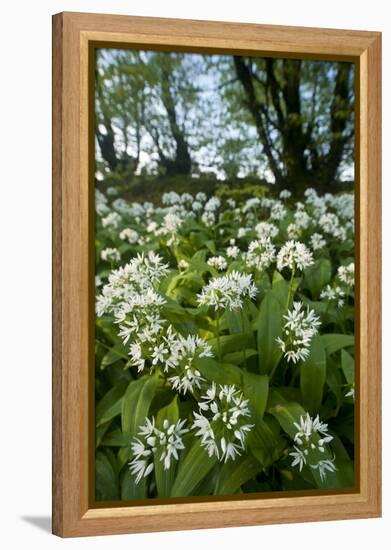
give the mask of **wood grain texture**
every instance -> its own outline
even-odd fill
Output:
[[[381,44],[380,33],[241,24],[68,13],[62,13],[53,17],[53,532],[60,536],[74,536],[264,524],[273,523],[375,517],[381,514],[380,365],[381,297],[380,292],[381,256],[380,252],[381,154],[380,105]],[[358,368],[357,399],[358,483],[356,492],[338,494],[276,495],[219,501],[156,504],[96,508],[92,506],[90,461],[93,451],[89,428],[93,419],[91,367],[93,363],[91,320],[93,300],[92,263],[93,216],[91,212],[92,172],[89,110],[91,71],[90,45],[116,45],[120,47],[152,47],[159,49],[276,55],[344,59],[354,62],[358,79],[356,161],[357,282],[359,299],[357,335]]]

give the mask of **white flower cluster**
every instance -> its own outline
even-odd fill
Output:
[[[179,335],[171,342],[170,354],[166,363],[165,371],[171,372],[173,368],[176,374],[168,378],[174,390],[185,395],[187,392],[194,393],[195,388],[201,389],[201,384],[204,380],[199,371],[195,365],[195,361],[201,358],[213,356],[211,347],[207,342],[197,335],[189,335],[186,337]]]
[[[150,289],[164,277],[168,274],[168,266],[164,264],[161,257],[152,251],[147,254],[139,254],[124,266],[110,273],[108,283],[103,287],[102,292],[97,298],[96,310],[98,317],[106,313],[113,313],[119,320],[123,317],[122,312],[127,310],[130,303],[146,290]]]
[[[141,438],[132,438],[131,447],[133,458],[129,465],[131,474],[136,476],[135,483],[138,484],[143,477],[147,477],[154,469],[154,456],[163,463],[165,471],[170,469],[171,461],[179,458],[178,451],[184,449],[184,445],[181,437],[190,430],[184,428],[186,420],[179,420],[174,424],[170,424],[168,420],[164,420],[162,428],[158,429],[155,424],[155,419],[149,420],[147,417],[145,425],[140,427],[138,434]]]
[[[253,268],[259,271],[262,271],[268,268],[275,260],[276,255],[275,246],[271,243],[269,238],[264,238],[258,240],[252,241],[249,245],[247,253],[245,255],[245,262],[248,268],[252,269]]]
[[[355,274],[354,263],[350,263],[349,265],[345,266],[340,266],[338,269],[338,277],[342,283],[346,284],[349,287],[353,287],[355,282]]]
[[[116,263],[120,261],[121,256],[119,251],[115,248],[107,248],[101,251],[101,258],[103,261]]]
[[[210,258],[209,258],[207,262],[208,265],[214,268],[219,271],[223,271],[227,268],[228,264],[226,259],[222,256],[214,256]]]
[[[257,289],[253,281],[251,274],[240,273],[235,270],[230,273],[220,277],[212,278],[207,285],[203,287],[201,293],[197,295],[198,303],[200,305],[212,306],[215,310],[222,309],[236,310],[241,309],[245,298],[254,299],[257,293]]]
[[[119,236],[121,240],[127,240],[130,244],[134,244],[137,243],[139,239],[139,235],[137,231],[136,231],[131,228],[125,228],[120,232]]]
[[[279,336],[276,341],[288,362],[292,361],[295,365],[299,360],[304,360],[308,357],[310,345],[312,337],[317,334],[320,323],[319,319],[308,306],[306,311],[302,302],[297,301],[293,303],[293,308],[283,317],[287,320],[284,326],[283,339]]]
[[[311,251],[301,242],[290,240],[285,243],[279,251],[277,255],[277,268],[280,272],[286,267],[292,270],[302,270],[313,264],[313,257]]]
[[[222,462],[227,462],[228,458],[234,460],[244,450],[247,435],[254,425],[248,424],[246,419],[251,415],[248,406],[248,400],[244,399],[242,393],[233,385],[223,385],[218,388],[214,382],[199,402],[199,413],[194,412],[194,422],[191,429],[198,429],[195,435],[201,438],[201,444],[206,450],[209,456],[215,456]]]
[[[257,234],[258,239],[262,240],[267,238],[272,239],[278,235],[279,230],[277,226],[271,223],[264,221],[258,223],[255,227],[255,231]]]
[[[319,458],[319,453],[323,454],[325,451],[325,446],[334,439],[328,432],[328,425],[320,421],[318,414],[314,419],[307,412],[306,415],[300,417],[300,423],[293,423],[297,431],[294,437],[294,450],[289,454],[293,457],[292,467],[298,466],[301,472],[304,465],[308,464],[313,470],[318,470],[322,481],[324,481],[328,472],[335,472],[336,468],[332,460]]]
[[[102,226],[106,228],[110,228],[117,229],[119,226],[122,220],[121,215],[116,212],[110,212],[103,218],[102,219]]]
[[[343,306],[345,301],[345,293],[343,289],[339,286],[332,286],[328,284],[320,293],[320,298],[326,300],[330,302],[334,302],[339,308]]]

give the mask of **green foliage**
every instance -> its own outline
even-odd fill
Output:
[[[161,201],[161,185],[157,182],[157,205],[132,205],[124,201],[119,212],[115,197],[106,199],[106,211],[97,215],[96,237],[97,306],[95,359],[96,423],[96,451],[95,484],[97,501],[145,499],[352,487],[354,483],[354,288],[341,280],[339,268],[352,262],[354,232],[343,213],[350,198],[329,199],[329,208],[347,228],[345,239],[327,235],[327,247],[311,250],[311,234],[322,231],[310,200],[297,210],[295,200],[275,201],[287,211],[281,219],[272,219],[269,204],[256,201],[244,184],[236,195],[221,184],[219,212],[212,224],[204,223],[205,200],[201,212],[190,215],[194,197],[174,208]],[[301,229],[300,240],[311,253],[312,263],[301,268],[279,265],[277,259],[288,239],[289,226],[303,208],[311,220],[311,226]],[[222,308],[199,298],[211,282],[243,276],[235,289],[254,288],[232,306],[229,285],[221,292]],[[274,248],[271,262],[257,266],[249,262],[252,242],[261,240],[259,222],[268,222],[275,232],[270,241]],[[115,269],[146,260],[158,271],[163,266],[161,276],[151,270],[146,278],[136,269],[119,277]],[[330,439],[315,428],[300,444],[299,427],[309,418],[314,426],[318,420]],[[165,230],[166,216],[178,213],[180,224],[173,230]],[[106,248],[120,251],[120,258],[108,262],[101,254]],[[147,310],[144,302],[148,293],[163,301]],[[133,243],[119,236],[126,228],[138,234]],[[243,410],[228,428],[225,420],[235,408]],[[110,214],[119,214],[115,227],[102,221]],[[344,290],[340,302],[332,296],[336,288]],[[302,338],[304,355],[293,355]],[[297,457],[298,450],[308,451],[302,464]],[[111,303],[100,311],[102,296]],[[312,331],[300,323],[312,315],[308,322]],[[210,428],[216,445],[206,437]],[[127,287],[121,286],[131,272]],[[123,305],[115,311],[116,299]],[[302,332],[292,331],[298,323]],[[227,201],[235,196],[236,206]],[[157,262],[149,253],[159,254]],[[109,287],[117,279],[118,288]]]

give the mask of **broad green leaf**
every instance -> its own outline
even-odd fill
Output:
[[[287,303],[289,291],[289,284],[279,272],[275,271],[273,275],[272,288],[269,292],[279,303],[283,311],[285,310]]]
[[[121,413],[122,429],[123,432],[129,432],[134,435],[137,433],[139,426],[144,424],[158,384],[158,379],[156,374],[151,376],[144,376],[137,380],[130,382],[122,400],[122,409]]]
[[[341,351],[341,365],[344,375],[346,379],[347,383],[351,385],[354,384],[355,376],[355,371],[354,360],[352,356],[343,349]]]
[[[209,457],[205,449],[201,447],[200,441],[198,439],[193,445],[179,466],[176,478],[171,491],[171,497],[187,496],[192,494],[192,492],[217,462],[217,457],[215,456]]]
[[[323,343],[325,347],[328,354],[330,355],[343,348],[354,346],[355,339],[354,335],[346,334],[324,334],[320,336],[323,340]]]
[[[169,497],[176,473],[177,465],[177,461],[172,458],[170,468],[167,470],[164,469],[164,463],[155,455],[154,464],[155,479],[159,498],[160,497]],[[156,426],[161,429],[165,420],[167,420],[171,424],[175,424],[179,418],[178,399],[176,396],[170,404],[159,411],[156,418]]]
[[[318,298],[320,293],[325,286],[330,282],[331,276],[331,261],[325,258],[322,258],[314,262],[314,264],[306,268],[304,272],[304,284],[310,291],[313,299]]]
[[[226,335],[220,337],[220,341],[221,353],[224,355],[231,352],[235,352],[242,349],[243,346],[247,347],[251,347],[251,343],[253,336],[252,332],[236,334]],[[218,342],[217,338],[212,338],[208,342],[212,347],[216,357],[218,353]]]
[[[107,500],[105,501],[116,500],[119,498],[119,493],[118,472],[116,468],[114,455],[108,449],[104,452],[97,452],[95,463],[95,482],[96,500]]]
[[[223,359],[225,362],[238,365],[239,364],[245,363],[246,359],[248,359],[252,357],[257,355],[257,351],[253,349],[250,349],[246,348],[245,350],[241,351],[234,352],[224,355]]]
[[[268,411],[276,418],[280,425],[283,430],[293,439],[298,429],[293,425],[300,422],[300,417],[305,415],[306,413],[302,406],[297,403],[293,402],[286,402],[281,398],[280,402],[276,402]]]
[[[125,447],[129,448],[130,445],[131,435],[130,433],[125,433],[120,430],[115,430],[105,434],[101,441],[102,446],[115,447]]]
[[[257,326],[257,341],[259,357],[259,369],[262,374],[268,374],[273,370],[280,360],[282,353],[276,341],[277,337],[281,337],[282,331],[282,311],[279,301],[268,291],[261,305]]]
[[[243,392],[245,396],[249,401],[250,405],[259,415],[261,419],[265,411],[268,398],[269,384],[269,379],[267,375],[260,375],[245,371],[243,373]]]
[[[198,358],[194,360],[194,366],[199,370],[203,377],[210,381],[214,381],[218,384],[233,384],[237,386],[241,386],[242,376],[242,370],[238,367],[234,365],[226,363],[220,363],[212,358]]]
[[[319,411],[323,396],[323,391],[326,378],[326,354],[321,337],[317,336],[312,338],[310,349],[310,353],[308,357],[300,366],[300,384],[302,396],[302,401],[306,410],[313,414]]]
[[[147,485],[148,481],[145,477],[141,479],[137,485],[135,482],[135,477],[130,474],[129,467],[123,470],[121,477],[121,500],[134,500],[145,499],[147,496]]]
[[[128,382],[122,381],[106,393],[96,406],[95,414],[96,420],[96,426],[99,426],[105,423],[121,413],[122,397],[128,385]]]
[[[262,420],[257,413],[253,420],[255,425],[248,435],[247,440],[248,447],[260,463],[265,469],[278,460],[286,444],[286,443],[279,434],[279,428],[278,423],[275,430],[272,421],[276,422],[273,417],[266,414]]]
[[[231,495],[236,493],[242,485],[257,475],[262,469],[258,461],[250,454],[246,456],[241,456],[234,461],[230,461],[223,465],[220,471],[217,481],[214,493],[216,495]]]

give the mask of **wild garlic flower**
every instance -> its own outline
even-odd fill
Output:
[[[219,208],[220,208],[221,204],[221,202],[217,197],[213,196],[207,201],[204,207],[205,212],[213,212]]]
[[[268,238],[272,239],[278,235],[279,230],[277,226],[271,223],[263,221],[263,222],[258,223],[255,227],[255,232],[257,233],[257,237],[260,239]]]
[[[294,223],[290,223],[287,228],[287,234],[289,239],[292,240],[298,240],[301,238],[302,232],[301,228],[300,228]]]
[[[108,202],[106,196],[101,192],[97,189],[95,191],[95,207],[96,211],[99,216],[103,216],[109,212]]]
[[[201,438],[201,446],[205,448],[209,456],[216,456],[222,463],[230,459],[235,460],[237,456],[240,456],[245,447],[247,435],[254,426],[247,423],[247,419],[250,415],[248,400],[244,399],[242,393],[233,385],[220,385],[218,388],[214,382],[199,402],[199,413],[194,412],[194,422],[191,428],[198,430],[195,435]]]
[[[349,287],[353,287],[355,282],[355,274],[354,263],[350,263],[349,265],[345,266],[340,266],[338,269],[338,277],[342,283],[346,284]]]
[[[321,480],[323,481],[325,480],[327,476],[327,472],[329,472],[333,473],[337,471],[337,469],[333,461],[329,459],[324,459],[326,460],[321,460],[318,462],[314,464],[310,464],[310,467],[315,470],[318,470]]]
[[[294,220],[295,224],[298,229],[305,229],[309,228],[312,222],[312,219],[305,210],[297,210],[294,214]]]
[[[101,251],[101,259],[104,261],[110,262],[114,262],[115,263],[120,261],[121,257],[120,252],[115,248],[107,248]]]
[[[281,201],[275,201],[271,208],[270,215],[270,219],[274,221],[278,221],[282,220],[286,217],[287,213],[287,210]]]
[[[236,201],[234,199],[230,198],[228,198],[226,202],[227,202],[227,204],[231,209],[235,209],[236,207]]]
[[[184,450],[184,446],[182,436],[190,430],[184,428],[187,420],[178,420],[175,424],[171,424],[168,420],[164,420],[162,428],[158,429],[155,424],[155,419],[149,420],[147,417],[145,425],[140,427],[138,434],[140,438],[135,437],[131,442],[131,448],[133,459],[129,464],[131,474],[136,476],[135,481],[137,485],[143,477],[147,477],[154,469],[154,457],[163,463],[164,470],[169,470],[171,466],[172,461],[180,459],[178,451]]]
[[[325,453],[325,446],[333,440],[333,436],[328,433],[328,425],[320,420],[319,415],[314,418],[307,413],[300,417],[300,423],[293,423],[297,431],[294,437],[294,450],[289,454],[293,458],[292,467],[298,466],[301,472],[303,468],[307,464],[313,469],[318,470],[322,481],[326,478],[326,471],[333,472],[337,470],[331,460],[322,458],[321,455]]]
[[[349,386],[349,388],[348,392],[343,396],[348,397],[352,397],[353,401],[355,400],[355,385],[353,384]]]
[[[96,275],[95,278],[95,287],[97,288],[101,286],[102,286],[103,282],[100,276]]]
[[[289,190],[285,189],[281,191],[279,195],[280,199],[288,199],[290,198],[292,194]]]
[[[262,271],[268,268],[275,260],[276,254],[275,250],[275,246],[271,243],[269,238],[262,238],[264,239],[255,240],[250,243],[248,249],[247,253],[245,255],[245,263],[250,269],[253,268],[259,271]]]
[[[332,287],[329,283],[320,293],[320,298],[326,300],[330,302],[334,302],[340,309],[344,304],[345,293],[343,289],[339,286]]]
[[[324,233],[328,234],[342,241],[346,239],[347,235],[346,228],[343,226],[341,226],[338,216],[333,213],[328,212],[322,215],[319,220],[319,225]]]
[[[240,253],[240,249],[236,245],[232,245],[227,248],[226,253],[228,257],[229,258],[236,259]]]
[[[311,251],[303,243],[291,240],[284,244],[278,253],[277,258],[277,269],[281,272],[285,266],[293,270],[302,270],[313,264],[313,257]]]
[[[317,334],[320,323],[319,319],[309,307],[305,310],[302,302],[294,302],[293,307],[284,317],[286,320],[283,333],[283,338],[278,337],[276,340],[280,348],[288,362],[292,361],[295,365],[299,360],[304,360],[308,357],[310,345],[312,337]]]
[[[183,222],[182,220],[177,214],[173,213],[167,213],[164,218],[162,226],[162,231],[164,234],[175,233],[178,231]]]
[[[106,189],[107,196],[117,196],[119,192],[117,188],[112,186],[111,186]]]
[[[249,228],[245,227],[240,227],[238,231],[238,235],[237,235],[239,239],[244,237],[249,231]]]
[[[172,206],[180,202],[180,197],[176,192],[172,191],[168,192],[167,192],[162,195],[162,201],[164,205]]]
[[[106,217],[102,218],[102,225],[105,229],[107,227],[115,229],[118,228],[122,220],[122,219],[121,215],[116,212],[110,212]]]
[[[173,369],[175,374],[168,378],[173,388],[184,395],[188,392],[194,393],[195,388],[201,389],[201,382],[204,380],[199,371],[194,364],[197,359],[213,356],[211,347],[207,342],[197,335],[189,335],[185,337],[179,334],[171,341],[170,350],[170,354],[166,362],[164,370],[169,373]]]
[[[119,236],[121,240],[127,240],[130,244],[134,244],[138,242],[139,238],[139,234],[134,230],[130,228],[125,228],[120,232]]]
[[[171,325],[167,325],[167,321],[161,318],[158,313],[149,317],[135,316],[134,321],[127,326],[121,326],[121,331],[120,336],[124,338],[132,336],[129,347],[129,365],[136,368],[140,372],[149,369],[150,373],[159,368],[165,371],[170,360],[171,350],[173,344],[176,339],[176,334]]]
[[[203,305],[212,306],[215,310],[224,309],[235,310],[240,309],[243,305],[243,300],[246,298],[254,299],[257,293],[257,288],[253,282],[252,275],[240,273],[235,270],[230,273],[220,277],[212,278],[207,285],[203,287],[201,293],[197,295],[198,305]]]
[[[178,262],[178,267],[181,269],[187,269],[189,267],[189,263],[185,259],[181,259],[179,263]]]
[[[103,287],[102,292],[97,298],[96,307],[97,316],[101,316],[106,313],[112,313],[121,312],[128,307],[128,302],[132,300],[135,294],[138,294],[147,289],[151,288],[167,275],[168,271],[168,265],[163,263],[161,256],[160,256],[151,251],[146,254],[139,254],[124,266],[110,272],[108,283]]]
[[[310,238],[310,245],[313,250],[318,250],[324,247],[327,243],[326,241],[321,234],[317,233],[313,233]]]
[[[210,227],[214,226],[216,222],[216,218],[214,213],[210,211],[205,211],[202,215],[201,220],[204,224],[206,227]]]
[[[207,262],[208,265],[214,268],[219,271],[224,271],[227,267],[228,265],[226,259],[222,256],[214,256],[210,258],[209,258]]]
[[[198,202],[204,203],[207,199],[207,197],[205,193],[203,192],[198,192],[195,197]]]
[[[245,213],[252,209],[253,209],[260,205],[261,203],[260,199],[256,197],[254,197],[249,199],[248,199],[242,209],[243,213]]]

